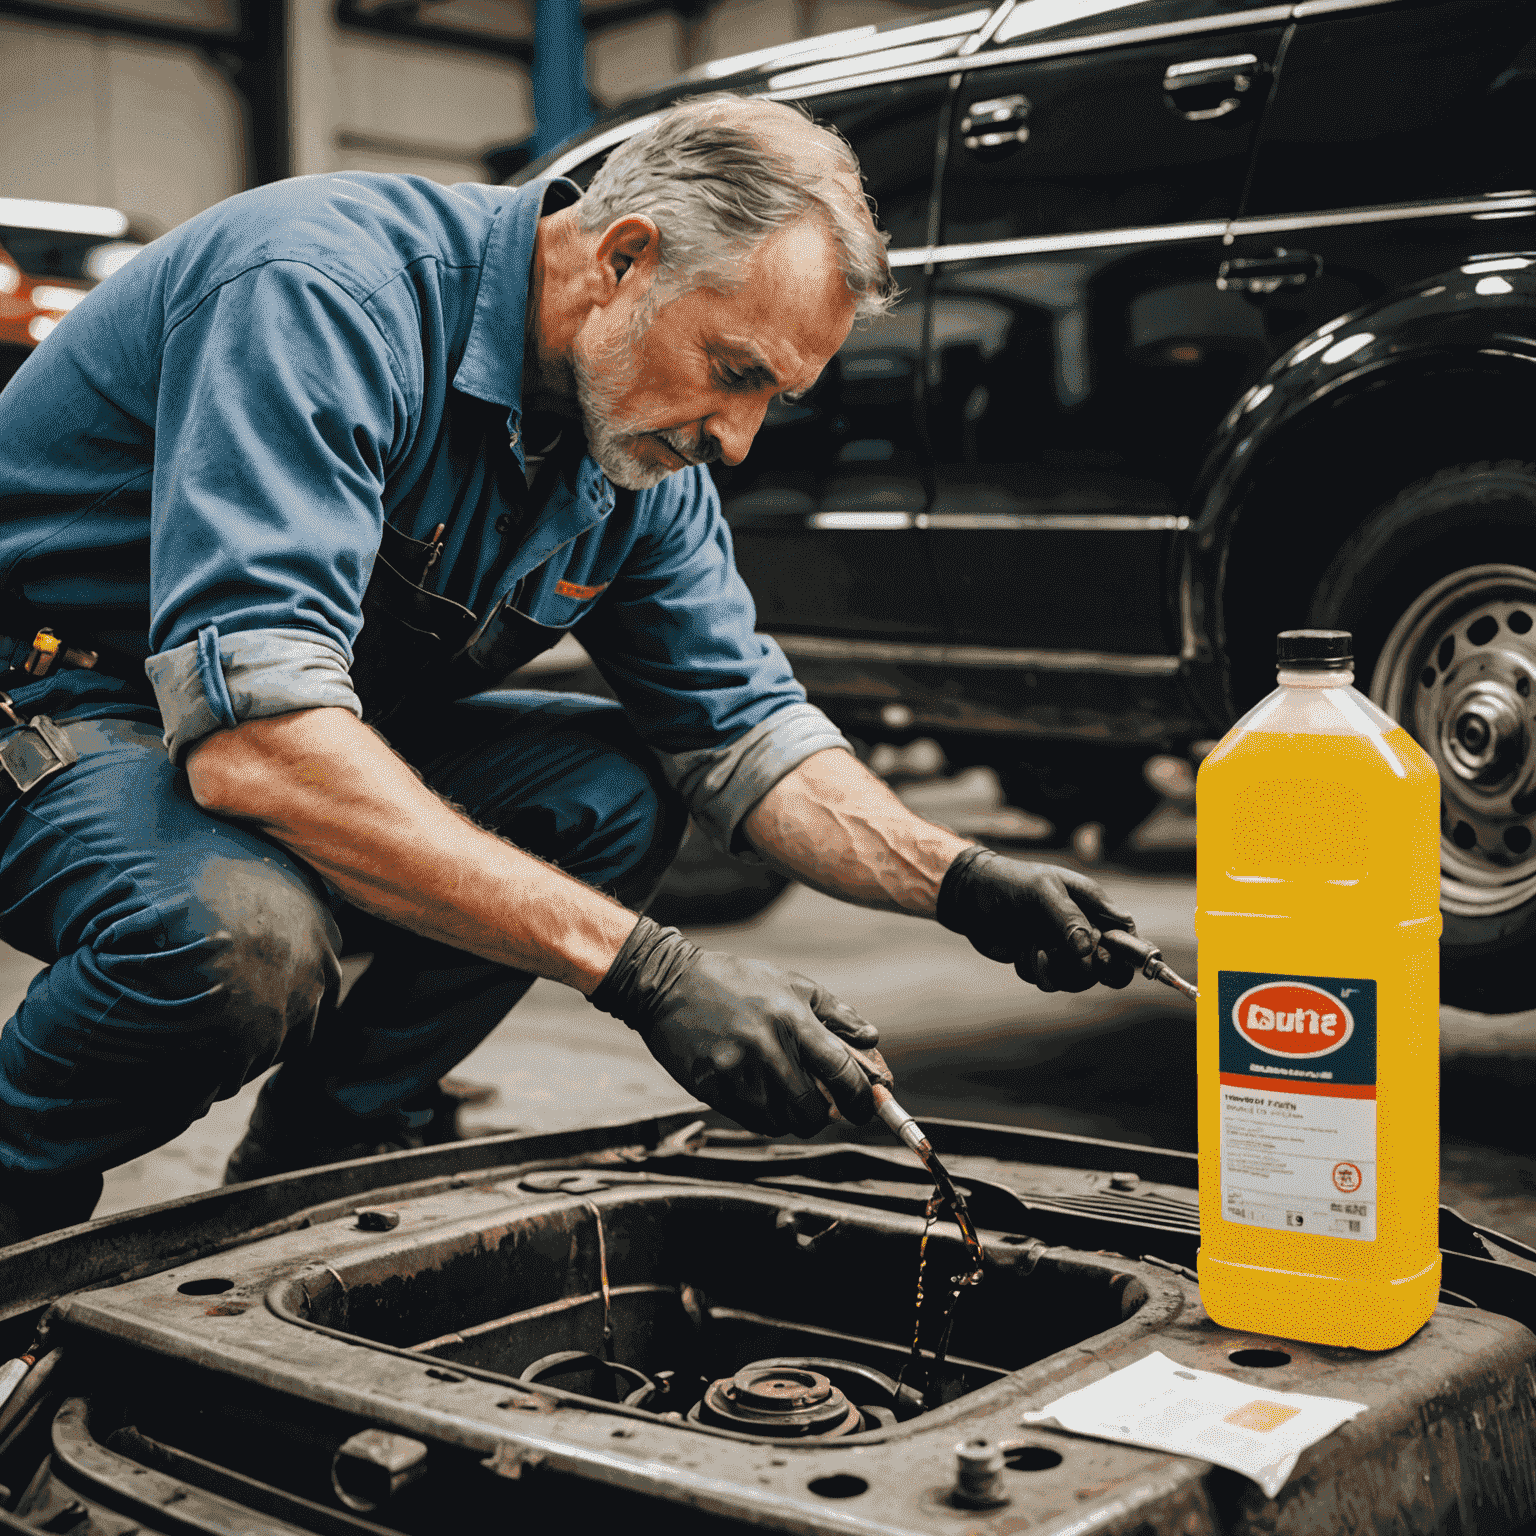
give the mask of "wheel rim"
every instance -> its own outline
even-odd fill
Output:
[[[1441,778],[1442,910],[1455,915],[1485,917],[1508,911],[1536,897],[1536,572],[1519,566],[1489,564],[1460,570],[1431,586],[1404,613],[1385,642],[1371,681],[1371,697],[1404,726],[1432,756]]]

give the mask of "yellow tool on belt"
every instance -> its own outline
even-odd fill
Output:
[[[58,660],[68,665],[87,669],[96,667],[99,654],[93,650],[82,650],[66,646],[50,627],[43,627],[36,631],[29,654],[22,665],[24,671],[37,678],[46,676]]]

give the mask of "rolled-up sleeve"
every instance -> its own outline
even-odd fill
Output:
[[[347,659],[336,646],[312,632],[277,630],[244,631],[222,637],[215,625],[208,625],[190,642],[147,659],[146,671],[163,715],[165,743],[173,761],[180,763],[188,747],[203,737],[248,719],[274,716],[317,707],[342,707],[361,717],[361,705],[348,674]]]
[[[197,739],[246,719],[338,705],[361,714],[349,673],[363,595],[379,543],[387,467],[408,413],[400,365],[366,308],[331,279],[301,262],[267,262],[218,287],[169,329],[161,366],[151,510],[151,654],[145,669],[164,716],[167,747],[178,760]]]
[[[777,783],[808,757],[827,749],[853,750],[843,735],[822,711],[808,703],[787,705],[759,725],[725,745],[676,754],[657,753],[666,776],[682,796],[696,822],[715,845],[744,857],[757,858],[742,844],[741,825],[749,813]]]
[[[621,572],[577,633],[707,837],[731,853],[752,857],[740,826],[756,804],[800,762],[828,748],[852,749],[834,724],[807,699],[778,643],[757,632],[754,601],[735,567],[730,538],[712,479],[704,469],[694,469],[670,477],[641,503],[641,533]]]

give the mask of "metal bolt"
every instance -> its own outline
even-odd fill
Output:
[[[6,1362],[0,1369],[0,1406],[7,1402],[13,1393],[19,1386],[35,1363],[33,1354],[27,1353]]]
[[[338,1497],[348,1508],[365,1513],[379,1508],[406,1486],[424,1474],[427,1468],[428,1447],[419,1440],[371,1428],[351,1436],[336,1452],[332,1469],[332,1485]]]
[[[956,1445],[956,1481],[952,1494],[954,1503],[973,1508],[992,1506],[1008,1502],[997,1486],[1005,1464],[1003,1453],[998,1444],[985,1438],[972,1438]]]
[[[370,1231],[392,1231],[400,1225],[400,1215],[398,1211],[381,1207],[364,1207],[356,1209],[354,1213],[357,1219],[357,1230]]]

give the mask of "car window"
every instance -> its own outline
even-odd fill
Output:
[[[834,127],[849,141],[859,159],[867,194],[875,201],[880,226],[890,235],[892,249],[921,247],[927,243],[929,211],[941,108],[947,91],[947,77],[937,76],[893,84],[859,88],[807,101],[817,120]]]
[[[955,103],[944,190],[941,243],[946,245],[1148,228],[1223,219],[1237,213],[1243,181],[1283,30],[1278,23],[1132,43],[1126,46],[996,63],[966,74]]]
[[[1536,127],[1536,8],[1527,0],[1468,0],[1464,4],[1400,7],[1304,19],[1287,48],[1282,85],[1265,122],[1244,214],[1268,215],[1486,195],[1532,188],[1531,143]]]
[[[935,12],[916,24],[905,20],[856,27],[751,54],[722,59],[693,72],[696,77],[712,79],[754,68],[768,75],[768,89],[775,90],[835,81],[851,74],[885,70],[945,57],[958,51],[964,42],[987,23],[994,9],[989,3]]]

